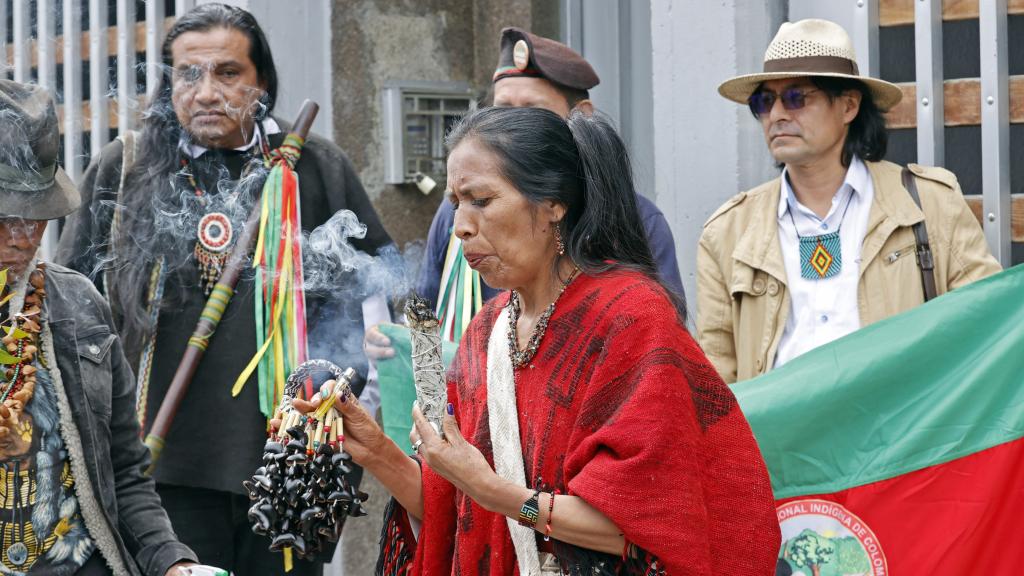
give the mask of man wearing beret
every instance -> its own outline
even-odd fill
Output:
[[[493,77],[493,105],[503,107],[536,107],[546,109],[565,117],[575,110],[589,115],[594,109],[588,91],[598,85],[600,80],[590,64],[580,55],[564,44],[535,35],[515,27],[507,27],[501,33],[499,62]],[[425,256],[416,287],[418,294],[440,305],[441,317],[448,316],[446,338],[457,340],[481,304],[499,292],[479,280],[479,275],[468,267],[463,259],[459,240],[452,233],[455,212],[452,203],[443,200],[436,213],[429,232]],[[638,204],[654,258],[664,282],[680,296],[684,296],[675,250],[675,242],[665,217],[652,201],[643,195],[638,195]],[[391,357],[390,341],[374,326],[367,332],[365,343],[367,355],[372,359]],[[457,315],[455,311],[464,307],[463,299],[470,299],[471,314]]]
[[[955,175],[944,169],[911,164],[907,169],[884,160],[887,136],[883,114],[903,97],[899,86],[859,74],[850,38],[840,26],[823,19],[783,24],[766,52],[763,73],[735,77],[718,87],[722,97],[747,105],[761,125],[771,155],[784,168],[780,177],[729,199],[706,223],[698,247],[698,340],[726,382],[749,379],[866,325],[917,306],[929,298],[997,272],[1000,268],[990,253],[980,227],[965,202]]]
[[[48,92],[38,87],[0,79],[0,269],[5,278],[0,284],[0,320],[5,328],[0,356],[0,530],[0,574],[106,576],[111,575],[184,576],[191,572],[178,569],[196,561],[193,552],[177,540],[156,493],[153,480],[143,474],[150,454],[139,438],[139,427],[134,416],[135,385],[106,303],[87,278],[66,268],[39,263],[37,253],[47,222],[71,214],[81,203],[79,192],[57,164],[59,138],[57,116]]]

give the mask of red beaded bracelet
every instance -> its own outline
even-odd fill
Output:
[[[556,491],[552,491],[550,494],[549,503],[549,507],[544,537],[544,541],[549,541],[552,528],[551,524],[552,522],[554,502],[555,500]]]

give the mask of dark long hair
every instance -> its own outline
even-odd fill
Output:
[[[685,304],[660,279],[639,211],[628,154],[625,145],[611,124],[602,117],[574,112],[567,120],[552,112],[537,108],[483,108],[463,118],[446,137],[449,151],[468,138],[481,143],[498,156],[502,176],[534,205],[548,200],[564,205],[567,211],[559,225],[565,243],[566,253],[585,273],[595,274],[617,269],[628,269],[642,273],[660,284],[677,309],[680,319],[685,322]]]
[[[260,120],[273,110],[278,90],[278,78],[268,41],[257,21],[249,12],[236,7],[218,3],[199,5],[177,20],[166,36],[162,46],[162,65],[157,85],[150,92],[150,101],[143,115],[143,126],[138,138],[136,159],[124,177],[122,220],[118,237],[110,240],[116,258],[109,265],[114,267],[113,284],[106,289],[121,323],[121,331],[127,343],[144,337],[154,328],[146,311],[147,300],[141,295],[150,282],[150,272],[161,251],[167,252],[169,239],[161,236],[154,225],[155,214],[174,205],[176,196],[172,182],[180,167],[179,143],[184,134],[172,104],[172,46],[176,39],[187,32],[204,32],[220,28],[239,30],[250,40],[249,56],[265,89],[256,119]],[[172,241],[181,258],[187,258],[188,252]]]
[[[858,114],[851,123],[844,143],[841,160],[843,166],[848,167],[854,156],[866,161],[879,161],[885,158],[888,135],[883,114],[877,105],[871,92],[865,84],[857,80],[844,78],[816,76],[811,78],[811,82],[825,93],[831,102],[844,93],[850,91],[860,92],[861,100]]]
[[[854,79],[822,76],[813,76],[809,78],[813,85],[824,92],[830,103],[847,91],[857,91],[862,95],[858,114],[850,124],[841,155],[841,162],[844,167],[848,167],[855,156],[865,161],[879,161],[884,159],[887,149],[888,134],[883,113],[879,108],[869,88],[862,82]],[[755,112],[754,119],[761,119]],[[777,166],[782,169],[785,165],[781,163]],[[756,91],[762,90],[759,85]]]

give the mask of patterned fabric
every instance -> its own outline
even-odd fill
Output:
[[[842,256],[840,234],[838,230],[829,234],[807,237],[799,236],[799,245],[801,268],[801,277],[805,279],[826,279],[838,275],[842,266]]]
[[[74,486],[74,480],[61,434],[57,402],[50,374],[37,358],[37,384],[34,395],[26,407],[27,414],[31,416],[32,451],[31,458],[3,460],[0,464],[0,573],[61,576],[74,574],[92,555],[95,545],[82,520]]]
[[[636,273],[624,272],[592,277],[580,276],[563,294],[532,364],[516,370],[517,411],[527,482],[531,488],[578,496],[603,513],[622,530],[636,558],[625,561],[618,555],[600,553],[551,540],[564,574],[702,574],[759,575],[773,573],[780,537],[767,472],[749,428],[732,395],[683,326],[661,287]],[[423,469],[424,520],[418,541],[412,539],[404,510],[394,505],[386,519],[381,548],[388,560],[379,564],[383,574],[504,575],[517,573],[515,554],[505,519],[482,508],[425,465]],[[487,342],[497,316],[509,297],[503,294],[487,304],[470,325],[449,374],[449,393],[462,433],[493,464],[487,405]]]

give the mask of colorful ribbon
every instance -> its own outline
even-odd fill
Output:
[[[253,260],[255,271],[255,305],[257,352],[232,386],[232,395],[237,396],[253,373],[257,374],[261,412],[269,419],[273,416],[277,402],[283,396],[286,379],[293,369],[307,359],[307,334],[303,280],[299,184],[294,168],[301,154],[303,139],[290,133],[281,147],[271,154],[272,168],[263,189],[259,234]],[[307,384],[307,398],[312,395],[311,384]]]

